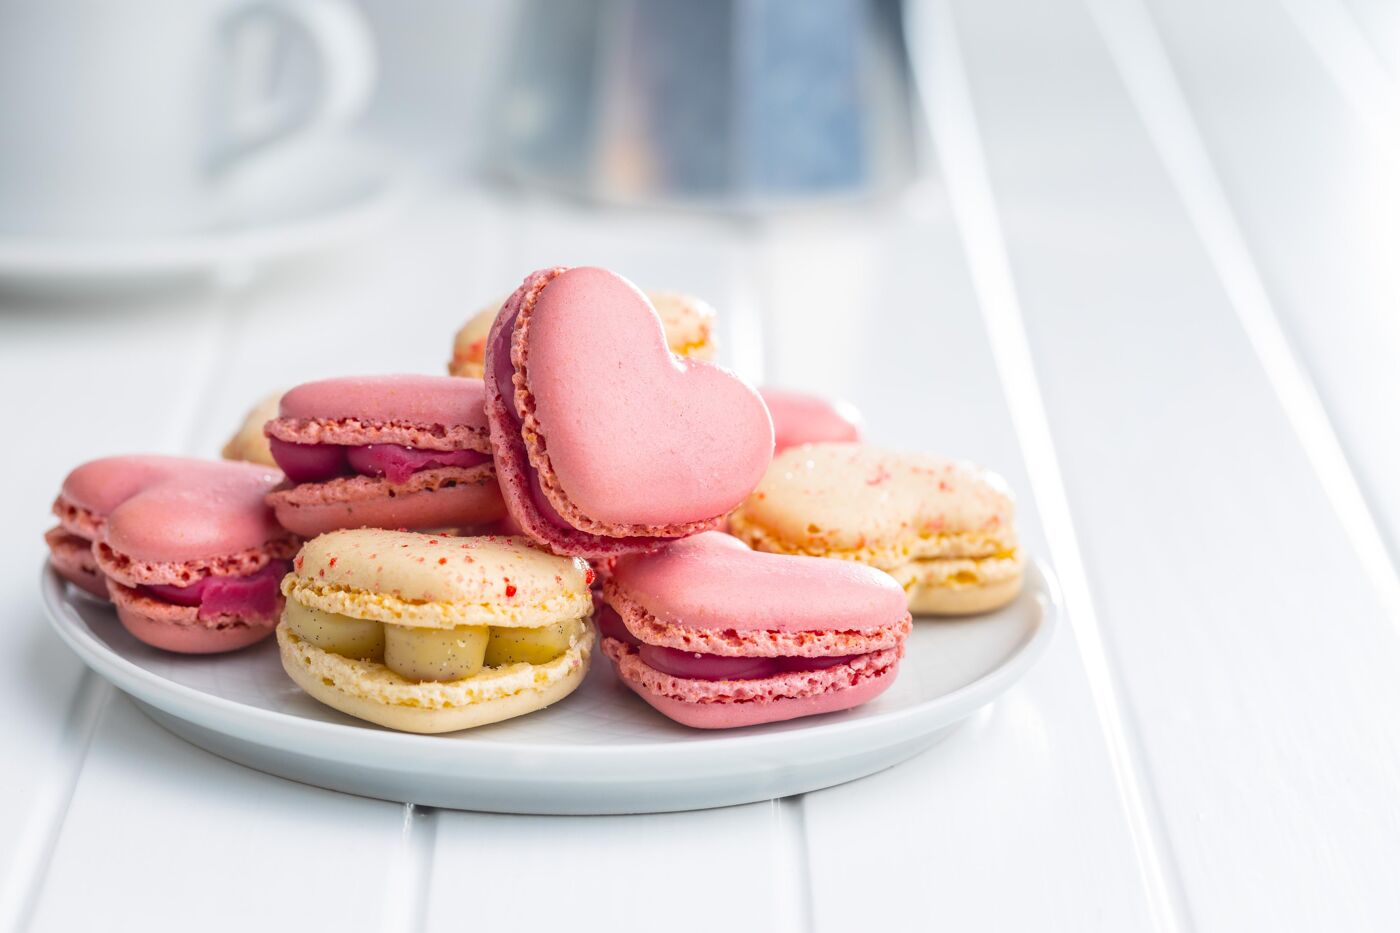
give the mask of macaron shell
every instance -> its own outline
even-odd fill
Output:
[[[773,421],[775,434],[775,450],[779,453],[789,448],[807,443],[826,442],[852,442],[860,440],[859,415],[848,403],[832,401],[812,394],[774,387],[760,387],[758,391],[768,408]]]
[[[50,561],[55,570],[66,580],[88,593],[104,601],[108,600],[106,579],[98,568],[92,552],[92,543],[86,539],[70,533],[61,527],[55,527],[44,535],[50,550]]]
[[[421,471],[402,484],[392,484],[387,479],[361,476],[341,478],[324,483],[302,484],[273,492],[267,497],[281,525],[304,539],[335,530],[366,527],[416,529],[481,524],[498,520],[506,513],[492,463],[466,468],[453,467]]]
[[[712,306],[697,297],[680,292],[647,290],[645,294],[660,318],[667,345],[671,352],[681,356],[708,361],[714,358],[713,322],[716,315]]]
[[[737,539],[719,532],[708,532],[671,543],[654,554],[628,555],[616,559],[608,584],[653,615],[660,622],[687,628],[775,632],[879,630],[897,622],[906,615],[906,596],[891,576],[862,564],[803,556],[771,554],[753,551]]]
[[[663,544],[667,538],[624,534],[612,537],[583,531],[576,528],[561,528],[540,513],[534,501],[530,481],[530,468],[523,441],[507,427],[508,417],[504,411],[504,403],[497,397],[487,400],[494,411],[491,417],[498,426],[493,428],[493,438],[496,444],[494,459],[499,485],[511,522],[530,538],[543,544],[556,554],[594,559],[605,559],[622,554],[655,549]],[[692,526],[680,526],[673,530],[678,536],[694,530]]]
[[[294,572],[283,581],[283,592],[303,604],[360,618],[430,627],[447,627],[465,624],[533,627],[592,615],[591,570],[582,559],[556,557],[520,537],[453,537],[369,529],[332,532],[307,542],[294,562]]]
[[[212,462],[190,458],[153,455],[136,455],[102,458],[84,463],[70,472],[62,484],[61,497],[73,506],[104,516],[137,493],[163,480],[177,478],[192,478],[201,474]]]
[[[90,513],[89,521],[113,549],[139,561],[179,561],[216,557],[263,546],[268,542],[289,537],[263,502],[265,495],[283,481],[281,472],[252,464],[154,456],[111,457],[84,464],[67,475],[56,510],[69,528],[81,509]]]
[[[196,620],[197,606],[179,606],[154,599],[113,581],[109,583],[110,597],[115,605],[120,622],[137,639],[154,647],[181,654],[211,654],[238,650],[263,640],[273,633],[276,619],[241,621],[226,620],[221,628]]]
[[[485,345],[492,326],[503,303],[504,298],[483,308],[472,316],[457,332],[454,339],[453,356],[448,365],[449,374],[456,377],[481,378],[484,372]]]
[[[868,653],[897,646],[909,635],[912,625],[909,613],[905,611],[880,627],[862,631],[844,629],[782,631],[737,628],[733,626],[707,628],[663,622],[619,591],[616,584],[604,582],[604,598],[634,636],[648,644],[725,657],[839,657]]]
[[[278,417],[281,392],[265,398],[249,411],[239,429],[221,449],[222,459],[253,463],[276,468],[276,463],[272,456],[264,428],[267,422]]]
[[[226,462],[210,465],[225,468],[220,473],[203,469],[188,477],[171,478],[143,490],[114,508],[107,517],[105,539],[114,550],[143,561],[177,561],[229,554],[262,546],[267,542],[288,537],[263,499],[284,480],[280,472],[251,464]]]
[[[936,616],[958,616],[986,612],[1001,608],[1014,600],[1020,592],[1023,582],[1022,568],[1018,565],[1013,574],[972,585],[947,585],[935,580],[931,581],[919,580],[910,584],[907,590],[910,611],[915,615]]]
[[[703,360],[713,360],[715,349],[712,333],[715,311],[709,304],[693,296],[678,292],[664,291],[647,291],[647,295],[660,318],[668,347],[673,353]],[[506,299],[501,299],[473,315],[455,335],[452,360],[447,365],[452,376],[481,378],[484,374],[485,347],[491,328]]]
[[[485,431],[486,425],[483,409],[484,389],[480,381],[443,376],[410,374],[344,377],[303,384],[287,392],[282,398],[279,412],[280,418],[337,420],[346,419],[385,422],[408,422],[426,425],[466,425]]]
[[[765,537],[775,549],[818,554],[880,550],[922,537],[925,551],[962,534],[997,549],[1015,544],[1013,500],[1000,477],[975,465],[922,454],[891,451],[855,443],[826,443],[797,446],[777,455],[762,481],[731,518],[733,532],[755,546]]]
[[[126,586],[151,585],[187,586],[207,576],[245,576],[258,572],[273,560],[290,558],[296,551],[295,539],[285,537],[267,544],[216,557],[166,561],[142,561],[116,551],[103,541],[92,545],[92,553],[99,570],[107,577]]]
[[[713,519],[735,507],[762,477],[773,451],[772,423],[758,393],[726,370],[705,362],[679,359],[669,352],[655,311],[635,286],[608,270],[583,267],[566,270],[551,279],[516,325],[517,369],[523,366],[532,407],[526,406],[527,436],[533,422],[547,445],[549,468],[571,504],[594,521],[638,525],[664,525]]]
[[[282,666],[293,681],[314,699],[351,716],[395,730],[423,734],[433,734],[457,731],[524,715],[560,701],[576,690],[586,676],[595,641],[591,627],[586,627],[584,637],[556,660],[540,665],[519,664],[462,681],[414,683],[403,679],[380,664],[344,658],[324,651],[294,636],[284,624],[276,627]]]
[[[699,729],[727,729],[781,721],[853,708],[875,699],[892,685],[898,673],[897,661],[846,686],[838,686],[799,697],[777,696],[729,700],[710,697],[684,698],[670,694],[697,691],[713,692],[716,683],[727,686],[742,682],[716,682],[686,681],[664,675],[650,668],[618,641],[604,638],[603,651],[614,663],[623,682],[662,715],[680,724]],[[762,693],[762,685],[748,687],[751,692]]]

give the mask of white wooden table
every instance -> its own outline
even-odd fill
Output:
[[[0,930],[466,929],[869,930],[1400,930],[1400,429],[1400,158],[1400,9],[1385,0],[934,1],[914,5],[938,176],[895,206],[750,223],[666,214],[607,214],[439,183],[370,242],[248,283],[193,292],[56,300],[0,295],[0,384],[9,407],[0,567],[9,636],[0,672]],[[718,811],[612,818],[516,817],[427,810],[331,793],[255,773],[184,745],[83,669],[43,624],[36,588],[48,505],[65,470],[94,455],[145,450],[212,454],[249,404],[271,389],[335,373],[441,369],[455,326],[534,267],[552,263],[609,265],[644,284],[697,291],[721,308],[728,360],[750,378],[847,396],[865,412],[872,440],[970,457],[1000,469],[1019,492],[1024,539],[1059,570],[1071,617],[1039,667],[998,704],[921,758],[860,782],[791,799]]]

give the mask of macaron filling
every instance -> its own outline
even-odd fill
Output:
[[[275,617],[281,609],[280,580],[290,569],[290,562],[285,560],[273,560],[253,574],[241,576],[206,576],[187,586],[156,584],[142,584],[136,588],[139,592],[164,602],[180,606],[198,608],[197,619],[210,620],[218,617],[235,616],[253,619]]]
[[[311,608],[292,598],[287,601],[282,620],[292,634],[326,652],[354,660],[381,664],[408,682],[452,682],[467,679],[488,670],[519,664],[546,664],[564,655],[585,634],[587,621],[580,619],[534,627],[467,625],[442,628],[399,625]]]
[[[468,468],[489,462],[491,458],[488,453],[468,449],[447,451],[424,450],[396,444],[341,445],[325,443],[303,444],[270,437],[269,444],[274,459],[290,480],[297,483],[323,482],[346,476],[383,477],[396,484],[407,482],[414,474],[427,470],[448,467]]]

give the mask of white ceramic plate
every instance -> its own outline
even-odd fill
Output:
[[[170,655],[137,642],[121,626],[112,610],[71,589],[47,566],[42,577],[43,602],[55,630],[94,671],[128,694],[158,723],[204,749],[261,771],[339,791],[442,807],[515,813],[590,814],[673,811],[731,805],[805,792],[855,779],[894,765],[935,744],[964,719],[1009,688],[1037,659],[1055,627],[1061,599],[1047,568],[1030,566],[1024,591],[1013,604],[998,612],[960,620],[917,620],[896,683],[880,698],[855,710],[724,732],[695,731],[667,721],[620,684],[601,653],[580,690],[558,705],[524,717],[452,735],[422,736],[392,732],[352,719],[309,699],[284,675],[272,639],[233,655],[202,657]]]

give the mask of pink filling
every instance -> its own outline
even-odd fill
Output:
[[[719,656],[686,651],[643,643],[627,629],[621,618],[613,608],[605,604],[598,607],[595,620],[602,635],[624,642],[637,648],[642,661],[655,670],[677,677],[710,681],[762,679],[783,673],[820,670],[850,662],[860,655],[809,658],[799,657],[753,658]]]
[[[634,647],[640,647],[642,643],[625,625],[616,611],[610,605],[600,602],[595,596],[595,621],[601,634],[626,643]]]
[[[222,615],[253,617],[269,617],[279,613],[280,581],[290,570],[290,562],[276,559],[255,573],[244,576],[213,576],[205,577],[188,586],[181,587],[168,585],[142,585],[140,590],[153,597],[177,605],[199,607],[198,618],[204,619]]]
[[[437,451],[423,450],[392,444],[349,446],[329,444],[300,444],[269,438],[270,449],[275,460],[290,480],[297,483],[323,482],[337,477],[357,474],[374,477],[386,477],[393,483],[404,483],[415,473],[438,467],[471,467],[489,461],[489,454],[471,450]]]

